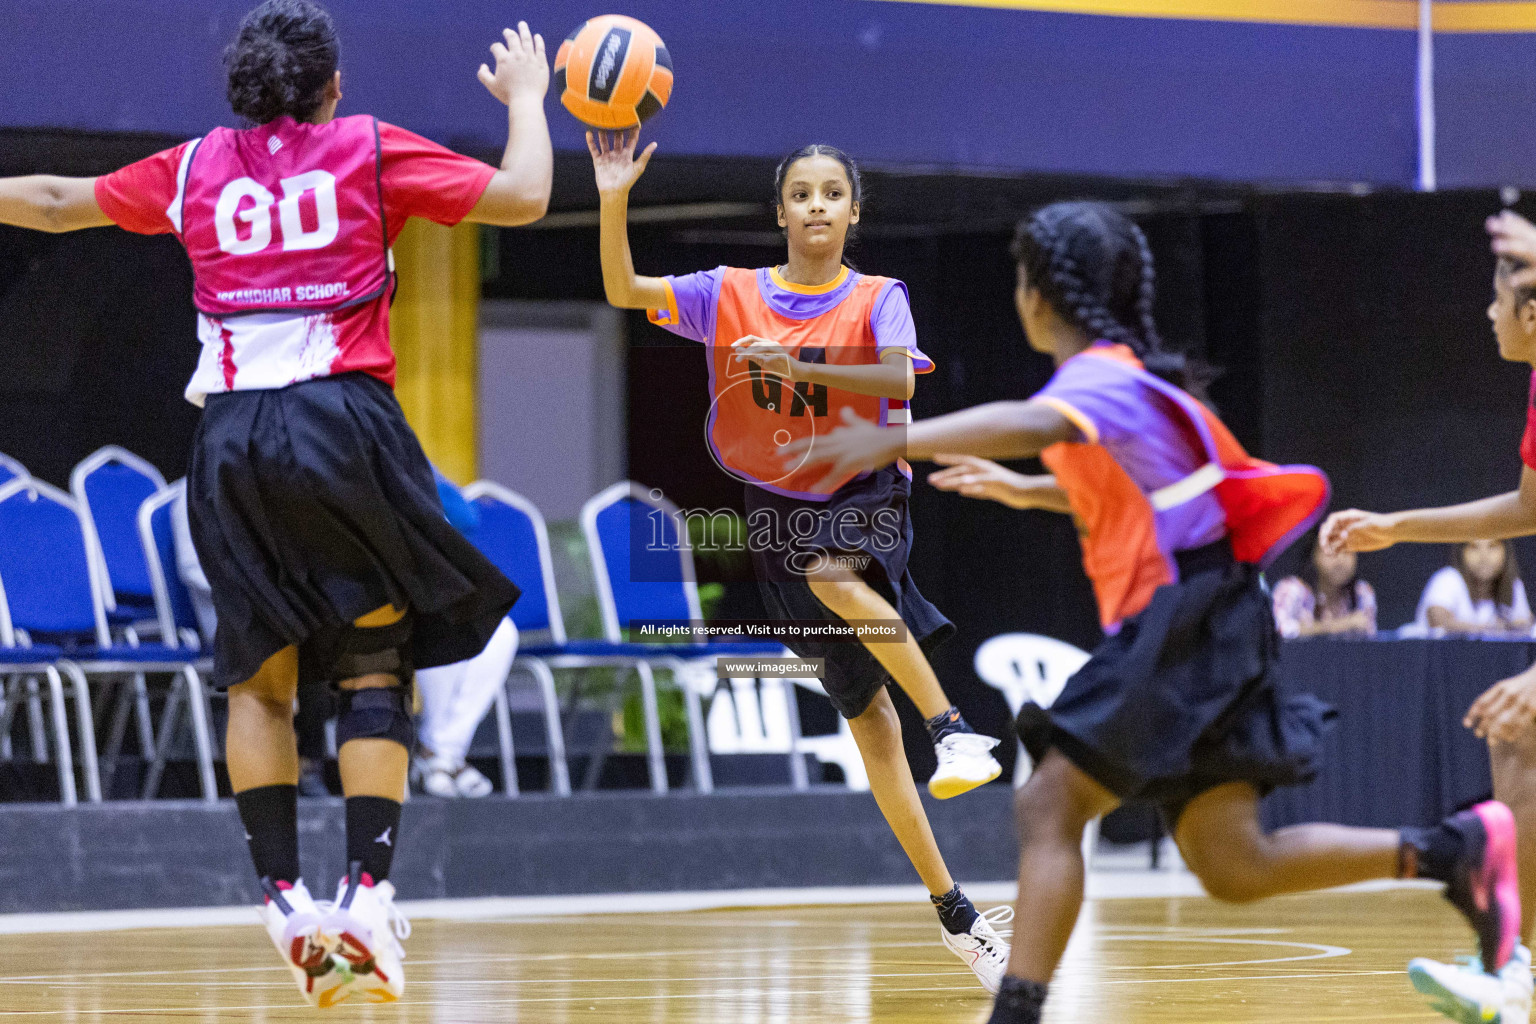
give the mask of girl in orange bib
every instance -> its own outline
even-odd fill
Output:
[[[634,158],[638,131],[588,136],[601,196],[601,252],[606,296],[616,307],[648,310],[653,323],[708,346],[712,400],[707,435],[717,465],[746,484],[748,541],[766,606],[773,617],[801,621],[901,620],[908,635],[900,642],[788,642],[798,655],[826,659],[826,692],[853,729],[878,804],[939,908],[943,941],[968,964],[990,991],[997,991],[1008,948],[955,884],[939,853],[903,751],[900,724],[886,686],[894,678],[927,719],[940,765],[928,788],[939,798],[955,796],[999,776],[993,738],[976,735],[944,694],[926,654],[955,629],[918,591],[906,566],[913,535],[908,510],[911,471],[903,465],[822,482],[823,473],[782,465],[784,448],[854,414],[882,425],[904,425],[916,375],[933,367],[918,348],[904,284],[851,271],[842,261],[845,243],[860,214],[860,178],[852,160],[831,147],[807,146],[781,162],[776,177],[778,219],[788,238],[788,263],[764,269],[722,268],[678,277],[640,277],[634,273],[627,237],[627,199],[655,147]]]

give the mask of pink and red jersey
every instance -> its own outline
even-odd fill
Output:
[[[365,115],[314,125],[283,117],[253,129],[216,129],[207,136],[162,152],[96,180],[96,198],[103,212],[122,228],[142,234],[175,233],[193,263],[201,358],[185,394],[197,405],[211,392],[276,388],[323,376],[360,370],[394,385],[395,361],[389,340],[388,309],[391,275],[389,248],[409,217],[421,216],[446,225],[456,224],[475,207],[495,169]]]
[[[840,425],[842,408],[885,426],[908,423],[907,403],[799,382],[791,383],[761,372],[755,365],[737,364],[732,343],[749,334],[770,339],[790,350],[802,361],[845,365],[876,364],[887,350],[905,351],[919,374],[933,370],[933,363],[918,348],[905,286],[899,281],[855,273],[845,267],[830,284],[812,287],[790,284],[773,267],[754,270],[722,268],[667,279],[668,308],[649,312],[650,320],[676,334],[711,346],[710,379],[712,402],[708,424],[709,445],[721,466],[733,474],[777,494],[823,502],[846,479],[831,487],[818,484],[826,468],[786,468],[781,452],[788,443]]]
[[[1533,370],[1531,387],[1527,410],[1527,423],[1520,447],[1520,453],[1524,465],[1536,471],[1536,370]]]
[[[1177,552],[1201,547],[1229,537],[1237,560],[1266,565],[1323,515],[1330,494],[1326,475],[1311,466],[1276,466],[1250,457],[1217,417],[1187,393],[1146,371],[1128,347],[1101,342],[1064,362],[1035,399],[1058,410],[1079,429],[1082,441],[1053,445],[1040,456],[1067,494],[1083,533],[1084,566],[1093,583],[1103,625],[1108,632],[1146,607],[1158,586],[1178,581]]]

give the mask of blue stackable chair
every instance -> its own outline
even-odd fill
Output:
[[[639,620],[677,620],[698,624],[703,622],[691,548],[676,505],[634,481],[621,481],[585,502],[581,515],[602,613],[605,640],[568,643],[567,649],[595,643],[603,649],[628,655],[641,679],[653,788],[666,789],[658,709],[652,665],[677,671],[695,662],[712,661],[718,657],[787,656],[791,653],[780,644],[751,641],[656,644],[625,642],[621,623]],[[713,790],[701,696],[692,686],[683,685],[695,779],[701,792]],[[808,781],[799,743],[799,722],[793,684],[784,683],[791,719],[790,771],[794,788],[806,789]],[[646,548],[637,553],[630,542],[636,535],[646,538]]]
[[[152,464],[119,446],[105,446],[85,458],[71,471],[70,490],[83,512],[93,564],[104,585],[103,600],[113,623],[127,623],[154,618],[154,595],[138,531],[138,511],[144,502],[167,486],[163,476]]]
[[[0,737],[8,737],[16,708],[27,694],[30,680],[40,677],[46,681],[50,702],[50,716],[54,741],[54,758],[59,778],[61,804],[65,806],[77,805],[77,791],[62,674],[70,675],[82,728],[90,729],[89,694],[83,674],[64,660],[62,650],[56,645],[32,645],[25,630],[18,630],[13,623],[4,589],[4,579],[0,576]],[[27,478],[24,472],[0,483],[0,504],[12,494],[25,489]],[[35,756],[45,756],[38,738],[34,736]]]
[[[562,650],[567,640],[559,607],[546,523],[538,509],[524,497],[491,481],[478,481],[463,489],[462,495],[476,509],[477,521],[465,532],[478,549],[523,591],[510,615],[519,632],[519,648],[511,670],[529,674],[537,684],[544,713],[553,792],[568,797],[571,791],[560,709],[549,659],[538,653]],[[510,715],[504,687],[497,695],[498,731],[502,731],[501,715],[506,714],[505,736],[502,742],[504,778],[509,795],[517,792],[511,740]]]
[[[178,572],[173,521],[175,503],[185,491],[186,482],[181,478],[144,501],[138,513],[138,529],[153,596],[159,635],[164,645],[197,658],[197,687],[174,688],[168,696],[144,789],[146,796],[152,796],[158,789],[170,743],[181,723],[183,696],[187,693],[202,705],[204,719],[211,722],[212,716],[208,706],[210,694],[202,676],[212,670],[211,659],[203,654],[197,616],[187,587]],[[112,740],[120,743],[122,728],[121,716],[113,723]],[[200,770],[209,773],[203,785],[213,786],[211,762],[199,765]],[[212,735],[209,744],[217,753],[217,735]]]
[[[0,485],[4,485],[15,479],[27,479],[30,474],[20,462],[0,452]]]
[[[82,704],[79,741],[88,799],[98,803],[102,798],[94,731],[90,715],[86,677],[133,677],[152,672],[173,674],[179,684],[188,687],[204,800],[217,800],[212,765],[211,735],[196,664],[198,653],[161,644],[116,643],[108,631],[102,581],[92,569],[85,513],[70,496],[38,480],[14,481],[0,490],[0,586],[5,594],[11,627],[62,647],[60,667],[75,677],[77,701]]]

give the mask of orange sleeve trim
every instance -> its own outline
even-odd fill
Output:
[[[674,290],[670,282],[663,278],[662,283],[665,290],[667,304],[665,309],[647,309],[647,315],[650,322],[659,326],[675,326],[680,322],[680,318]]]
[[[1078,409],[1066,402],[1057,398],[1047,396],[1036,399],[1059,412],[1081,431],[1090,443],[1095,444],[1099,443],[1099,432],[1093,421]]]

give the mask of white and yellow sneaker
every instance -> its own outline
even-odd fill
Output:
[[[336,900],[320,923],[320,930],[332,944],[335,957],[349,965],[352,979],[343,998],[359,1003],[389,1003],[399,999],[406,985],[403,967],[404,951],[400,941],[410,936],[410,923],[394,903],[394,887],[387,881],[375,885],[370,877],[362,873],[359,864],[353,862],[348,877],[341,880]]]
[[[991,752],[1001,742],[995,738],[974,733],[951,733],[934,746],[939,765],[928,784],[929,791],[936,799],[948,799],[962,794],[998,778],[1003,770]]]
[[[1497,975],[1485,974],[1479,958],[1470,958],[1462,964],[1447,964],[1421,957],[1410,962],[1408,976],[1416,989],[1431,998],[1431,1006],[1445,1017],[1460,1024],[1529,1024],[1533,989],[1530,950],[1518,943],[1510,959]]]
[[[953,934],[941,925],[941,937],[945,945],[970,967],[989,993],[996,994],[1005,975],[1010,952],[1010,945],[994,927],[1012,921],[1014,908],[1006,905],[993,908],[978,915],[967,933]]]
[[[291,972],[299,990],[309,1005],[327,1009],[345,999],[345,988],[353,980],[349,965],[333,958],[321,929],[323,911],[314,901],[301,880],[290,886],[263,878],[262,885],[268,896],[262,914],[269,935]]]

